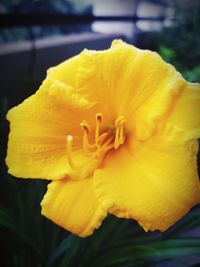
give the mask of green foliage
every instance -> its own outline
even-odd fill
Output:
[[[179,61],[175,52],[173,49],[166,47],[161,45],[159,48],[159,53],[165,61],[169,62],[170,63],[175,66],[181,72],[185,79],[191,82],[200,82],[200,65],[195,66],[191,69],[187,68],[183,63]]]
[[[62,14],[75,13],[80,13],[91,12],[91,10],[92,0],[81,0],[83,1],[75,0],[23,0],[12,0],[14,1],[6,0],[1,0],[1,5],[5,8],[6,12],[11,13],[46,13],[58,13]]]
[[[200,26],[200,4],[194,8],[184,9],[175,6],[175,11],[174,24],[170,27],[165,28],[164,30],[155,37],[159,52],[164,59],[169,62],[173,64],[183,75],[187,80],[194,82],[200,81],[200,36],[199,32]]]

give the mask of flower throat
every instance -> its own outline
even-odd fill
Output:
[[[126,120],[124,116],[119,116],[115,121],[114,130],[106,132],[101,133],[101,124],[103,117],[102,113],[97,113],[96,116],[96,126],[94,136],[94,143],[90,143],[89,139],[90,127],[90,126],[86,120],[83,120],[80,124],[83,130],[83,135],[82,144],[84,152],[92,158],[95,158],[99,160],[99,165],[102,161],[106,153],[111,149],[118,149],[120,145],[124,144],[125,141],[124,124]],[[71,135],[67,135],[67,155],[68,161],[70,165],[73,169],[77,169],[73,161],[72,156],[72,148],[73,136]]]

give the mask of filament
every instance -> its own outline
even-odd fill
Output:
[[[117,149],[120,145],[124,143],[125,139],[124,134],[124,125],[123,125],[126,121],[125,117],[124,116],[120,116],[116,119],[115,124],[116,131],[115,133],[114,148]]]
[[[80,124],[80,125],[83,129],[84,130],[83,137],[83,147],[84,151],[86,151],[88,153],[92,152],[95,148],[95,145],[94,144],[90,144],[89,141],[89,137],[88,137],[90,129],[89,125],[86,121],[82,121]]]
[[[95,142],[97,145],[98,141],[100,132],[100,126],[103,116],[101,113],[97,113],[96,118],[96,122],[95,137]]]

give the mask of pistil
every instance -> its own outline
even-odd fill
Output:
[[[72,148],[73,136],[71,135],[67,135],[66,139],[67,151],[67,156],[68,162],[71,168],[74,169],[75,167],[75,166],[72,159]]]

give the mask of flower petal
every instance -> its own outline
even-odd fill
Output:
[[[141,126],[147,129],[147,126],[151,132],[154,125],[154,121],[159,118],[170,109],[174,99],[186,84],[186,82],[178,72],[169,64],[162,60],[160,56],[156,53],[148,50],[142,50],[127,44],[119,40],[115,40],[110,49],[102,51],[93,51],[85,50],[80,54],[79,61],[79,66],[77,70],[77,82],[76,91],[91,101],[99,101],[102,105],[102,112],[112,120],[121,115],[131,119],[127,123],[128,127],[132,128],[132,120],[137,130],[137,134],[139,137],[145,132],[140,130]],[[141,136],[141,140],[145,137]],[[112,116],[110,111],[112,109]]]
[[[188,84],[184,89],[180,95],[175,102],[168,119],[168,125],[175,126],[180,131],[184,132],[184,140],[189,140],[200,137],[200,84],[196,84],[188,83]]]
[[[8,152],[6,161],[9,168],[9,172],[15,176],[26,178],[34,178],[61,179],[72,172],[71,168],[68,163],[66,149],[66,135],[73,135],[74,139],[73,147],[75,151],[75,158],[78,157],[79,162],[85,164],[88,160],[83,153],[82,148],[82,130],[79,123],[84,119],[90,120],[92,115],[95,119],[94,103],[89,102],[75,93],[71,87],[67,86],[60,82],[50,79],[46,79],[36,94],[30,97],[21,104],[8,112],[7,118],[10,122],[11,131],[9,137],[8,148]]]
[[[95,189],[100,202],[103,206],[110,207],[107,211],[120,217],[131,218],[136,219],[145,230],[159,230],[164,231],[178,220],[184,215],[196,204],[200,202],[200,185],[197,172],[196,160],[197,144],[195,141],[190,141],[183,146],[178,144],[170,138],[168,140],[157,136],[145,142],[139,142],[135,141],[133,147],[126,145],[116,152],[109,154],[102,168],[98,170],[94,173]]]
[[[61,181],[54,181],[48,185],[48,190],[41,203],[42,209],[42,214],[57,224],[70,231],[82,237],[84,237],[92,234],[95,228],[98,228],[101,224],[102,220],[106,217],[106,213],[104,209],[100,206],[94,194],[93,187],[93,180],[94,179],[90,178],[79,181],[67,180],[65,179]]]
[[[122,110],[124,107],[124,100],[131,96],[129,94],[127,97],[127,87],[130,83],[130,78],[132,69],[132,64],[137,56],[139,49],[129,45],[125,45],[115,48],[111,47],[110,49],[102,51],[93,51],[85,49],[80,55],[79,62],[79,67],[77,70],[77,83],[76,90],[87,99],[100,102],[101,106],[101,111],[106,117],[110,117],[110,121],[114,119],[120,114],[121,115]],[[127,80],[129,80],[129,82],[127,85]],[[109,111],[112,110],[112,113]]]
[[[72,88],[74,88],[76,87],[77,75],[77,70],[79,66],[80,62],[80,55],[78,55],[68,59],[61,63],[56,66],[50,68],[47,73],[47,77],[61,82],[67,85],[72,86]]]

